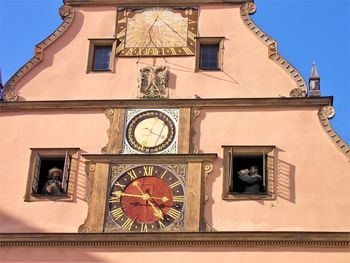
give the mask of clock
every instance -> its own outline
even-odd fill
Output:
[[[169,169],[160,165],[143,165],[136,166],[126,171],[112,181],[108,197],[107,211],[110,219],[114,225],[114,229],[121,231],[149,232],[154,231],[167,231],[175,224],[182,220],[184,211],[185,201],[185,189],[183,180]]]
[[[177,135],[177,124],[179,109],[167,109],[165,110],[131,110],[127,111],[127,121],[125,126],[124,153],[176,153]]]
[[[195,38],[197,34],[198,9],[193,7],[180,8],[158,7],[147,7],[143,8],[118,8],[116,35],[117,37],[117,55],[120,56],[180,56],[195,55]]]

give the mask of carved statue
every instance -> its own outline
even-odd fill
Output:
[[[138,80],[138,97],[143,98],[168,98],[168,89],[169,71],[168,67],[164,66],[156,66],[154,67],[148,66],[140,69]]]
[[[245,181],[243,182],[247,183],[247,186],[245,186],[244,193],[259,193],[260,191],[260,183],[262,180],[262,176],[258,174],[258,167],[254,165],[248,170],[249,169],[243,169],[238,172],[240,180]]]

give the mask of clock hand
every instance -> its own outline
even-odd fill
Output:
[[[161,209],[155,207],[155,206],[152,202],[148,200],[148,202],[151,206],[154,211],[154,215],[157,217],[163,219],[161,220],[165,219],[163,217],[163,213]]]
[[[122,191],[118,191],[114,193],[116,196],[118,198],[122,196],[131,197],[137,197],[141,198],[146,201],[150,199],[156,199],[164,201],[162,202],[167,202],[169,200],[166,196],[160,197],[153,197],[148,194],[147,193],[142,195],[138,195],[126,193],[120,192]]]

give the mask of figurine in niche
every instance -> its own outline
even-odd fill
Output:
[[[258,174],[258,167],[254,165],[249,168],[251,169],[243,169],[238,172],[238,173],[240,180],[241,180],[247,184],[244,189],[244,193],[259,193],[260,191],[260,184],[262,180],[262,176]]]
[[[52,195],[56,195],[65,194],[65,193],[62,187],[62,170],[56,167],[52,167],[48,172],[47,180],[46,181],[43,187],[42,192],[44,194]]]

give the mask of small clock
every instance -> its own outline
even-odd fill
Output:
[[[195,39],[197,32],[198,9],[194,7],[180,7],[144,7],[140,8],[118,8],[116,35],[117,35],[117,55],[120,56],[182,56],[195,55]]]
[[[137,166],[129,170],[122,174],[113,181],[110,188],[107,207],[109,215],[112,219],[118,231],[133,231],[138,232],[167,231],[174,224],[183,218],[185,199],[184,183],[178,176],[166,168],[159,165],[144,165]]]
[[[170,153],[175,150],[176,153],[176,150],[177,125],[176,120],[172,114],[178,114],[178,110],[170,110],[171,114],[167,111],[153,110],[144,110],[138,111],[133,110],[127,119],[126,128],[125,127],[124,153],[164,153],[164,151],[171,148]]]

